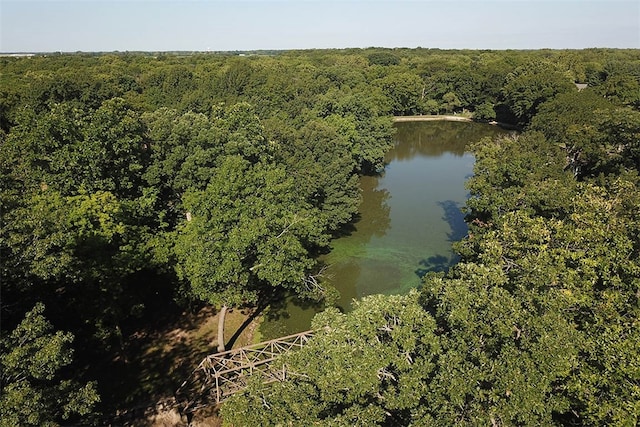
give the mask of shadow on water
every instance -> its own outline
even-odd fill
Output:
[[[442,201],[437,203],[444,210],[443,220],[447,222],[451,230],[448,234],[448,239],[451,243],[459,241],[467,235],[468,227],[465,221],[465,216],[457,202],[450,200]]]
[[[309,304],[305,301],[287,299],[288,304],[276,307],[269,307],[263,314],[263,320],[260,325],[259,330],[263,341],[289,335],[310,329],[311,322],[314,316],[326,308],[325,304]]]
[[[263,339],[266,340],[288,335],[309,329],[313,316],[326,308],[326,304],[322,301],[299,298],[294,294],[288,293],[282,293],[280,298],[270,298],[267,308],[260,313],[263,319],[260,325],[259,330]]]
[[[316,312],[322,311],[325,307],[325,302],[300,298],[294,295],[289,295],[289,296],[279,301],[272,301],[267,310],[262,314],[267,321],[277,321],[291,318],[291,310],[292,306],[297,307],[300,311],[312,310]]]
[[[358,230],[355,224],[361,220],[361,213],[355,213],[351,221],[343,225],[333,232],[331,237],[334,239],[351,236],[355,232]]]
[[[453,266],[457,261],[457,257],[448,257],[441,255],[435,255],[428,258],[419,261],[420,267],[415,270],[415,274],[421,279],[429,273],[434,272],[447,272],[449,268]]]
[[[505,132],[495,126],[461,122],[407,122],[396,124],[395,146],[385,157],[386,167],[375,174],[366,174],[360,178],[362,200],[358,208],[359,216],[336,232],[329,251],[319,251],[319,259],[329,265],[327,282],[331,283],[340,294],[335,305],[346,312],[350,311],[352,301],[371,294],[404,292],[420,284],[420,279],[428,272],[445,272],[459,261],[451,249],[452,242],[461,240],[468,232],[461,209],[468,194],[461,182],[472,176],[473,158],[467,150],[469,144],[488,136],[493,137]],[[265,339],[307,330],[313,316],[322,307],[309,307],[308,303],[287,298],[275,303],[262,315],[264,319],[259,330]]]
[[[444,214],[442,219],[448,223],[451,231],[447,235],[449,243],[452,243],[459,241],[467,235],[468,229],[466,222],[464,220],[465,217],[457,202],[450,200],[446,200],[437,203],[443,210]],[[421,260],[419,263],[420,267],[415,270],[415,274],[422,279],[427,273],[434,272],[446,272],[459,261],[459,257],[455,254],[448,256],[438,254]]]

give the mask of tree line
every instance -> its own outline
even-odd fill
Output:
[[[259,384],[222,407],[225,421],[234,425],[287,423],[351,425],[474,424],[622,424],[638,419],[638,259],[640,132],[640,62],[636,50],[445,51],[426,49],[350,49],[278,52],[255,56],[139,54],[65,55],[0,59],[0,126],[2,293],[2,393],[0,409],[2,424],[101,423],[100,387],[87,367],[94,358],[123,351],[130,325],[150,314],[157,292],[184,303],[197,300],[220,307],[267,303],[291,293],[314,300],[332,297],[317,257],[358,212],[358,175],[380,172],[393,141],[392,115],[471,113],[476,120],[509,122],[527,130],[516,138],[482,141],[473,148],[477,161],[468,208],[469,235],[456,245],[462,261],[445,275],[427,275],[421,290],[404,296],[366,298],[348,315],[329,309],[313,321],[323,332],[286,362],[300,375],[274,387]],[[579,92],[575,83],[588,84]]]

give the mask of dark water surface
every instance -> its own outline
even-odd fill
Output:
[[[467,229],[461,209],[469,195],[464,184],[473,171],[474,157],[464,150],[468,144],[487,136],[491,137],[507,132],[495,126],[475,123],[441,121],[437,122],[405,122],[396,124],[396,146],[386,155],[387,167],[382,175],[361,178],[362,200],[359,220],[355,223],[351,233],[332,242],[331,252],[322,258],[329,266],[328,273],[334,286],[340,291],[339,308],[349,312],[352,300],[375,293],[392,294],[404,293],[420,285],[422,276],[430,271],[444,271],[457,262],[450,244],[466,235]],[[260,330],[264,338],[272,338],[309,329],[311,317],[322,308],[302,307],[291,300],[285,309],[268,311]]]

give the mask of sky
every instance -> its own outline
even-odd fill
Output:
[[[45,52],[178,51],[223,51],[387,47],[459,49],[577,49],[595,47],[624,48],[640,48],[640,0],[465,0],[331,0],[190,0],[186,1],[170,0],[0,0],[0,52]]]

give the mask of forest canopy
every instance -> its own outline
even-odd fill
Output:
[[[433,49],[368,49],[262,52],[246,56],[230,54],[87,54],[0,58],[0,187],[2,275],[0,425],[105,424],[119,403],[103,399],[94,361],[124,355],[132,326],[152,313],[157,294],[183,305],[199,300],[218,308],[270,304],[290,293],[312,300],[331,299],[332,290],[317,257],[356,217],[360,200],[358,175],[380,173],[393,142],[393,115],[452,114],[516,126],[522,131],[518,136],[482,141],[470,147],[477,159],[466,210],[469,234],[455,246],[462,260],[447,273],[426,275],[421,289],[402,296],[372,296],[359,302],[348,315],[329,308],[313,321],[319,332],[307,347],[284,358],[296,375],[281,384],[262,385],[259,380],[221,407],[224,421],[230,425],[422,425],[483,424],[634,425],[640,417],[640,190],[640,57],[637,50],[448,51]]]

